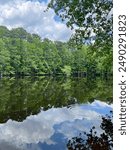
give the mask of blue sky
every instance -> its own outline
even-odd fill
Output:
[[[40,3],[43,2],[48,3],[48,0],[30,0],[31,1],[36,2],[34,1],[39,1]],[[28,1],[29,1],[29,0],[28,0]]]
[[[48,0],[37,0],[40,2],[46,2],[47,4]]]
[[[69,29],[66,26],[55,14],[53,10],[51,8],[48,12],[44,12],[44,11],[47,7],[49,0],[0,0],[0,25],[2,25],[6,26],[10,29],[18,27],[22,27],[26,29],[28,32],[33,33],[39,34],[42,38],[48,38],[52,40],[54,40],[67,41],[70,37],[73,32]]]

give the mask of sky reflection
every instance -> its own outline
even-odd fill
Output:
[[[112,111],[112,105],[109,105],[104,102],[101,102],[97,100],[90,104],[83,104],[79,105],[77,104],[73,105],[69,108],[65,107],[61,108],[52,108],[46,111],[42,110],[39,114],[35,115],[28,116],[23,122],[19,122],[11,120],[11,119],[6,122],[7,123],[1,124],[0,125],[0,148],[2,148],[2,150],[8,150],[6,149],[13,150],[62,150],[66,149],[66,143],[68,139],[70,139],[75,136],[79,133],[84,131],[89,132],[90,128],[94,125],[100,133],[101,131],[100,127],[101,119],[101,115],[103,115],[108,114],[111,109]]]

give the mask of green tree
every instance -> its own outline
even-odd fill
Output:
[[[80,50],[74,43],[66,42],[52,41],[48,39],[46,39],[42,40],[39,35],[27,33],[23,28],[18,28],[10,30],[3,26],[0,26],[0,72],[1,76],[4,75],[38,75],[49,74],[53,75],[60,74],[65,74],[70,77],[70,74],[80,73],[81,74],[86,72],[87,73],[96,73],[96,71],[99,75],[101,73],[108,72],[112,73],[112,48],[109,44],[105,46],[101,46],[97,47],[94,43],[94,45],[89,45],[83,44],[85,45],[80,46]]]
[[[72,29],[75,29],[75,33],[76,33],[74,37],[75,37],[76,41],[81,42],[90,42],[94,40],[99,44],[104,45],[103,43],[112,45],[112,9],[113,5],[112,0],[63,0],[51,0],[49,4],[48,3],[48,8],[52,8],[58,16],[62,18],[62,20],[66,22],[66,25]]]
[[[5,47],[5,44],[3,40],[1,38],[0,41],[0,77],[5,74],[10,70],[10,62],[9,64],[10,60],[10,56],[8,51]]]
[[[61,63],[61,59],[60,57],[57,49],[55,43],[47,39],[44,39],[43,46],[44,63],[46,67],[48,73],[53,74],[53,73],[55,74],[59,69]]]
[[[14,38],[26,39],[28,35],[28,34],[25,29],[24,29],[20,27],[19,28],[15,28],[10,31],[10,36]]]
[[[9,37],[10,33],[10,32],[7,27],[3,26],[0,26],[0,38],[4,38]]]

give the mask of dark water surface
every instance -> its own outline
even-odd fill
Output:
[[[84,132],[88,132],[92,126],[95,126],[99,134],[101,131],[100,125],[101,121],[101,116],[109,113],[112,108],[112,79],[107,80],[99,78],[92,79],[82,78],[73,78],[69,79],[59,78],[31,78],[26,78],[21,79],[9,78],[4,78],[0,79],[0,150],[67,150],[67,144],[68,140],[76,136],[80,133]]]

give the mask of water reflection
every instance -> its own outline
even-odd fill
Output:
[[[93,79],[95,80],[84,78],[75,78],[71,79],[57,78],[31,78],[17,79],[13,78],[9,79],[8,78],[4,78],[0,80],[0,122],[3,123],[9,120],[10,119],[18,121],[21,121],[25,120],[27,116],[38,114],[42,108],[43,110],[47,110],[53,107],[58,108],[66,106],[70,107],[73,104],[79,103],[77,104],[92,102],[95,100],[93,99],[99,99],[108,103],[112,103],[112,80],[103,80],[99,78]]]
[[[113,129],[112,112],[111,110],[110,114],[102,117],[102,121],[100,126],[102,130],[103,131],[99,134],[94,125],[92,128],[91,128],[89,133],[85,132],[81,133],[77,136],[72,138],[72,139],[68,141],[67,146],[68,150],[91,150],[89,149],[94,150],[112,150],[113,148]]]
[[[112,80],[105,80],[98,78],[92,80],[85,78],[73,78],[69,79],[59,78],[45,78],[26,78],[20,79],[10,78],[2,78],[0,81],[0,149],[5,150],[66,150],[68,141],[75,137],[84,132],[89,133],[90,129],[94,126],[96,127],[98,134],[102,133],[100,126],[102,119],[102,115],[108,114],[111,109],[112,111]]]
[[[47,111],[42,110],[36,115],[31,115],[27,117],[24,121],[20,122],[15,121],[11,119],[10,119],[5,123],[4,124],[0,124],[0,147],[2,150],[6,150],[5,146],[6,147],[7,147],[11,150],[11,149],[16,150],[14,149],[23,150],[66,150],[67,141],[73,137],[74,137],[85,131],[85,132],[89,133],[90,127],[95,126],[99,135],[102,131],[100,127],[100,126],[102,119],[101,115],[108,114],[112,109],[112,105],[108,105],[107,103],[98,101],[97,100],[92,103],[84,104],[75,104],[70,106],[72,107],[53,108],[46,110]]]

